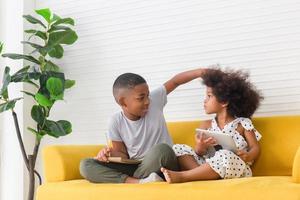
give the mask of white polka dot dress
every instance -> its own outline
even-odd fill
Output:
[[[206,155],[202,156],[197,155],[193,149],[187,145],[183,144],[175,144],[173,147],[174,153],[175,151],[176,156],[188,155],[192,155],[198,163],[200,165],[207,163],[211,166],[213,170],[219,174],[221,178],[227,179],[231,178],[248,177],[252,176],[252,172],[250,167],[251,163],[246,163],[238,156],[234,153],[228,150],[222,149],[216,151],[212,153],[209,150]],[[236,118],[236,119],[225,125],[222,130],[219,128],[215,119],[212,119],[211,126],[212,126],[209,130],[222,132],[221,133],[230,135],[233,139],[238,149],[248,151],[248,145],[244,137],[237,132],[237,128],[240,123],[243,127],[243,128],[249,131],[253,130],[256,136],[256,140],[261,140],[261,136],[258,132],[254,127],[251,120],[247,118]]]

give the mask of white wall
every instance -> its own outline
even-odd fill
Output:
[[[284,0],[264,1],[254,0],[248,1],[228,0],[201,1],[155,0],[151,1],[141,0],[114,1],[88,0],[84,1],[66,0],[44,0],[36,2],[38,8],[49,7],[60,15],[73,17],[76,22],[76,29],[80,38],[76,44],[67,48],[64,60],[59,62],[64,69],[68,77],[77,80],[77,85],[65,97],[66,101],[58,105],[54,108],[52,117],[70,119],[73,123],[73,134],[58,140],[45,139],[43,143],[103,143],[108,119],[111,114],[119,109],[112,98],[111,87],[114,80],[119,74],[127,71],[138,73],[144,76],[152,89],[177,73],[200,66],[204,66],[216,63],[250,71],[251,78],[257,87],[263,91],[265,98],[260,109],[256,112],[256,116],[282,115],[300,114],[300,55],[300,2],[296,0]],[[189,84],[182,86],[169,96],[169,102],[165,110],[166,119],[170,121],[202,119],[207,117],[202,108],[204,88],[198,81],[194,81]]]
[[[16,200],[23,199],[23,162],[18,144],[17,138],[15,133],[15,129],[11,112],[1,113],[0,132],[0,152],[1,156],[0,165],[0,199],[6,200],[9,199]],[[20,43],[23,39],[23,22],[22,18],[23,10],[23,2],[15,0],[0,0],[0,11],[1,15],[0,22],[0,30],[1,34],[0,41],[5,42],[5,52],[10,52],[23,53],[23,48]],[[0,74],[2,80],[4,68],[6,66],[11,66],[12,73],[22,67],[22,61],[14,61],[7,59],[1,59]],[[11,85],[9,88],[10,97],[13,98],[23,96],[18,91],[23,89],[23,84],[18,85]],[[21,131],[23,132],[23,103],[21,101],[16,104],[15,111],[18,113],[20,126]]]

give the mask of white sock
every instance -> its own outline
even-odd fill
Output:
[[[164,181],[159,175],[154,172],[152,173],[147,177],[143,179],[140,179],[139,183],[140,183],[144,184],[142,183],[156,182],[160,182]]]

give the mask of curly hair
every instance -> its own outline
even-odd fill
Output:
[[[236,70],[236,71],[228,69],[225,71],[223,71],[218,68],[211,68],[206,70],[202,78],[203,80],[203,84],[208,87],[212,88],[212,92],[216,97],[219,102],[228,103],[227,110],[228,114],[234,117],[243,117],[250,118],[259,106],[260,102],[263,98],[261,94],[249,80],[249,74],[244,72],[240,70]]]

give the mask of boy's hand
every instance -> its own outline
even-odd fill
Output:
[[[200,69],[196,69],[183,72],[178,74],[169,80],[165,83],[164,84],[164,85],[166,89],[167,94],[169,94],[171,92],[180,85],[181,85],[188,82],[192,80],[200,77],[204,74],[207,69],[205,68],[198,68]]]
[[[93,158],[95,159],[102,162],[110,162],[108,161],[108,157],[109,157],[111,152],[111,148],[107,147],[104,147],[104,148],[100,150],[96,157]]]
[[[250,153],[246,151],[242,150],[237,150],[236,154],[245,162],[251,162],[252,160]]]

